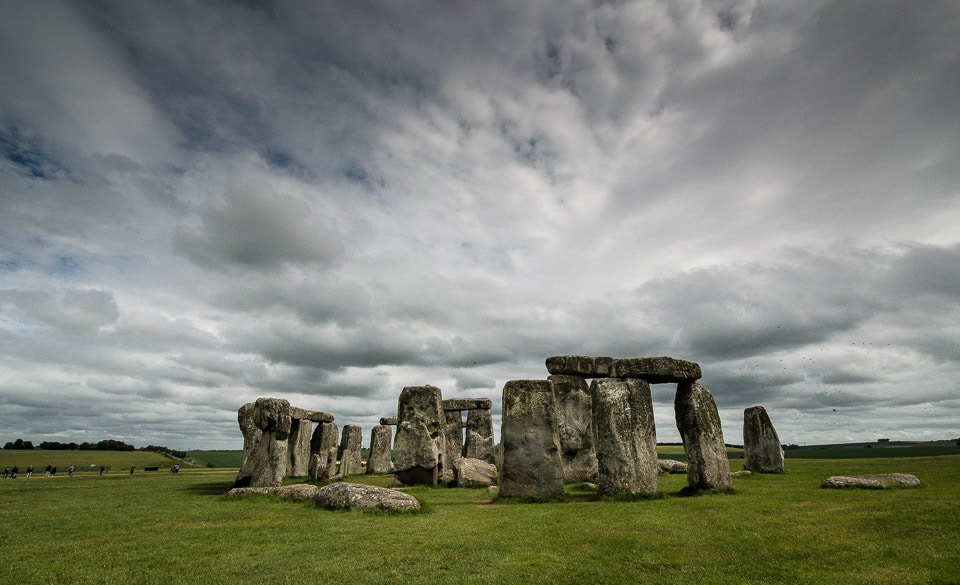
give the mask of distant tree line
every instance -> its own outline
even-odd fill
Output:
[[[86,442],[81,443],[71,442],[45,441],[40,443],[36,448],[45,450],[118,451],[136,451],[136,447],[119,440],[105,439],[96,443]],[[143,451],[150,451],[173,457],[186,458],[186,452],[178,451],[162,446],[150,445],[139,450]],[[33,442],[19,438],[15,441],[6,443],[3,448],[7,450],[30,450],[35,448]]]

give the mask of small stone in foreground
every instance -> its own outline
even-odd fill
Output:
[[[413,496],[397,490],[375,486],[350,483],[335,483],[320,488],[314,499],[315,504],[324,509],[348,509],[383,510],[387,511],[398,510],[416,510],[420,508],[420,503]]]
[[[682,461],[666,459],[660,459],[658,462],[659,469],[664,472],[674,474],[687,473],[688,469],[687,463]]]
[[[918,478],[910,474],[896,473],[890,473],[888,474],[869,474],[854,476],[833,476],[826,479],[821,485],[822,488],[846,488],[850,487],[855,488],[878,489],[901,487],[920,487],[920,482]]]
[[[318,491],[317,485],[309,484],[293,484],[291,485],[281,486],[275,489],[274,493],[277,497],[286,498],[297,501],[305,501],[313,498]]]

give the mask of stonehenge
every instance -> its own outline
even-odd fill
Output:
[[[404,387],[398,398],[396,416],[385,416],[372,428],[366,474],[392,474],[395,486],[453,484],[486,486],[498,480],[502,497],[552,497],[564,494],[564,482],[595,482],[600,495],[622,497],[655,495],[660,471],[686,471],[688,490],[723,490],[731,488],[731,475],[717,406],[709,390],[697,381],[703,376],[699,364],[664,356],[623,358],[565,355],[546,358],[547,379],[506,381],[502,391],[501,443],[498,450],[493,431],[493,404],[489,398],[442,398],[441,389],[429,385]],[[361,457],[362,429],[356,424],[345,425],[341,437],[332,414],[293,407],[284,399],[261,398],[238,409],[238,423],[244,439],[244,458],[234,487],[277,488],[284,477],[308,476],[316,482],[364,473]],[[774,473],[783,471],[783,455],[779,440],[763,407],[748,408],[744,415],[744,444],[747,470]],[[687,463],[658,461],[651,384],[676,383],[674,412]]]
[[[744,456],[745,460],[744,469],[759,473],[784,473],[784,453],[781,442],[771,421],[764,407],[759,405],[745,409],[744,413],[743,434]]]

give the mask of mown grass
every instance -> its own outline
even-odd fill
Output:
[[[185,468],[181,473],[62,477],[0,481],[0,548],[4,553],[3,583],[327,583],[685,583],[960,583],[960,455],[942,457],[788,461],[787,473],[736,478],[734,493],[679,497],[686,482],[684,475],[660,476],[660,498],[635,502],[603,501],[579,484],[569,484],[567,501],[535,504],[498,503],[482,489],[409,488],[425,505],[425,513],[393,515],[323,511],[306,504],[261,497],[226,497],[236,469]],[[818,485],[828,475],[902,471],[922,478],[923,488],[890,490],[823,490]],[[390,477],[356,476],[350,480],[388,486]]]

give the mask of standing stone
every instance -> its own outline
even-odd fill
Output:
[[[258,445],[253,454],[252,469],[250,487],[279,487],[287,469],[288,457],[288,441],[291,427],[290,406],[288,400],[272,398],[259,398],[254,404],[252,415],[254,425],[262,432]]]
[[[288,440],[289,444],[288,448],[289,458],[286,475],[290,477],[299,477],[308,475],[311,453],[312,422],[307,419],[292,418],[290,436]]]
[[[557,415],[556,403],[551,383],[546,380],[513,380],[504,384],[502,400],[503,416],[501,428],[502,462],[499,494],[506,497],[543,496],[563,495],[563,473],[556,419]]]
[[[490,409],[478,409],[468,411],[466,422],[464,455],[468,458],[478,459],[491,464],[496,464],[496,453],[492,417]]]
[[[440,389],[428,385],[405,387],[401,392],[398,402],[398,423],[394,444],[393,458],[395,482],[402,485],[437,485],[446,464],[444,460],[444,414]]]
[[[745,409],[743,433],[745,463],[743,468],[749,471],[761,473],[784,473],[784,454],[780,440],[772,423],[763,406],[754,406]]]
[[[547,378],[552,385],[557,404],[558,414],[558,434],[565,481],[584,481],[596,479],[598,475],[598,467],[593,428],[592,400],[586,380],[580,376],[562,375],[552,375]]]
[[[372,428],[370,443],[370,449],[367,463],[366,474],[388,474],[393,473],[393,467],[391,461],[392,436],[393,432],[391,426],[383,425],[377,425]]]
[[[682,439],[688,463],[688,487],[694,490],[717,489],[730,489],[732,485],[729,465],[716,403],[708,390],[697,382],[683,382],[678,384],[675,400],[675,411],[676,423]]]
[[[450,410],[444,409],[444,461],[448,463],[447,469],[452,470],[452,462],[463,456],[463,420],[461,411],[457,410]]]
[[[321,422],[314,431],[311,441],[311,454],[309,474],[314,481],[325,481],[336,475],[336,465],[338,450],[338,443],[339,429],[335,422]]]
[[[343,477],[360,474],[363,472],[362,465],[362,430],[359,425],[351,424],[346,424],[342,431],[339,450],[340,462],[339,475]]]
[[[254,402],[243,404],[238,411],[238,422],[244,439],[242,464],[234,482],[234,487],[249,487],[253,473],[254,454],[258,446],[262,432],[254,423],[253,418]]]
[[[645,380],[637,379],[602,378],[593,380],[590,386],[593,411],[593,423],[596,434],[596,452],[599,470],[599,493],[605,495],[647,495],[656,493],[659,469],[656,448],[655,423],[650,386]]]

